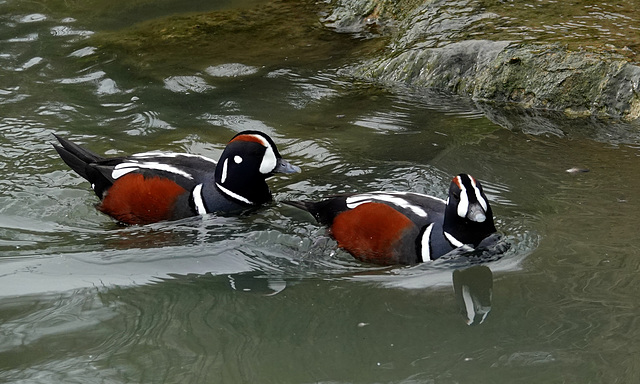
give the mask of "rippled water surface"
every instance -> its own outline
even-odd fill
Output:
[[[381,89],[340,76],[341,69],[377,43],[326,30],[320,24],[264,42],[259,20],[296,14],[302,19],[321,19],[315,8],[288,1],[275,6],[259,1],[243,2],[245,13],[230,9],[232,2],[166,2],[0,2],[0,333],[0,381],[33,383],[92,382],[360,383],[633,382],[640,376],[638,314],[640,255],[637,238],[640,215],[638,161],[640,142],[632,130],[605,123],[570,121],[563,130],[534,115],[506,123],[466,101],[446,95]],[[53,132],[71,138],[98,153],[113,155],[155,150],[185,151],[217,158],[231,136],[243,129],[259,129],[272,135],[284,157],[303,168],[303,173],[270,180],[276,202],[252,215],[237,217],[209,216],[142,227],[121,227],[94,209],[96,198],[85,181],[64,166],[51,146]],[[341,192],[375,190],[409,190],[444,197],[451,176],[464,171],[483,181],[500,229],[512,246],[501,259],[477,265],[458,259],[410,267],[381,268],[357,262],[335,245],[309,216],[278,202],[287,199],[315,199]],[[118,45],[110,34],[136,35],[136,23],[171,15],[214,10],[221,21],[221,52],[211,51],[215,45],[178,48],[128,40]],[[234,30],[248,43],[254,33],[262,49],[258,54],[233,43]],[[462,297],[475,295],[480,316],[469,316]],[[590,172],[565,172],[576,167]]]
[[[593,49],[597,51],[614,52],[635,62],[640,62],[640,10],[635,0],[615,0],[603,2],[576,0],[567,1],[545,0],[510,0],[502,1],[488,0],[484,2],[487,11],[498,17],[490,21],[484,31],[480,27],[476,36],[485,36],[493,40],[496,35],[504,39],[523,41],[540,41],[551,42],[567,45],[573,49]]]
[[[469,39],[480,39],[509,41],[513,42],[558,44],[571,50],[605,53],[636,63],[640,62],[640,9],[636,0],[614,0],[603,2],[584,0],[435,0],[424,2],[410,15],[406,35],[401,37],[398,44],[402,46],[416,43],[420,46],[444,46],[454,41]]]

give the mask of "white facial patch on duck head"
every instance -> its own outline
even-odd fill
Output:
[[[467,213],[469,210],[469,197],[467,194],[467,189],[464,185],[460,176],[453,177],[453,181],[460,189],[460,197],[458,200],[458,207],[456,213],[463,219],[467,217]],[[447,204],[449,203],[449,199],[447,199]]]
[[[465,218],[467,214],[469,206],[469,201],[466,189],[462,183],[458,184],[461,188],[457,211],[458,216],[462,218]]]
[[[226,181],[228,168],[228,159],[225,159],[223,163],[223,166],[221,178],[221,183],[223,183]]]
[[[270,145],[267,145],[262,161],[259,168],[260,173],[264,174],[268,174],[272,172],[276,168],[277,162],[277,158],[273,149]]]
[[[483,222],[486,217],[484,214],[488,208],[488,203],[482,195],[481,191],[477,184],[476,180],[472,177],[467,175],[471,185],[471,191],[477,203],[471,203],[469,197],[469,191],[460,176],[456,176],[453,181],[459,187],[460,191],[459,200],[457,208],[457,215],[462,218],[467,218],[470,220],[478,222]]]
[[[259,168],[259,172],[262,174],[267,175],[273,172],[276,168],[278,164],[277,154],[276,156],[277,151],[273,147],[270,141],[264,137],[258,134],[254,133],[243,133],[245,134],[240,134],[233,138],[229,143],[239,141],[253,142],[262,145],[265,149]]]
[[[482,209],[486,212],[488,208],[488,205],[486,201],[483,197],[479,187],[477,185],[476,181],[473,177],[469,176],[472,185],[475,192],[475,195],[478,202],[481,205]]]

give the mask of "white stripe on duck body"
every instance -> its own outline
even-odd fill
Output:
[[[491,207],[479,181],[466,174],[460,174],[451,181],[447,201],[432,196],[409,192],[384,192],[380,191],[337,196],[318,202],[285,202],[311,213],[320,223],[329,226],[331,235],[338,241],[338,246],[346,250],[359,260],[385,265],[402,264],[413,264],[432,261],[455,249],[465,247],[471,250],[478,246],[484,239],[496,232]]]
[[[95,154],[69,141],[56,136],[61,145],[54,146],[64,161],[75,171],[90,182],[95,193],[102,200],[97,209],[126,224],[144,224],[165,220],[173,220],[205,213],[235,213],[258,207],[273,200],[266,179],[277,173],[289,173],[300,172],[300,168],[292,165],[281,157],[273,140],[267,135],[258,131],[243,131],[234,136],[226,146],[218,162],[203,156],[182,153],[148,152],[121,157],[107,158]]]

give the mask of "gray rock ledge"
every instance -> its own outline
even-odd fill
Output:
[[[531,110],[561,112],[570,117],[614,118],[629,122],[640,118],[640,68],[616,54],[596,49],[570,50],[559,44],[537,41],[522,43],[509,41],[471,40],[469,31],[488,20],[493,20],[498,16],[473,8],[473,3],[463,0],[451,2],[439,0],[401,0],[394,2],[383,0],[333,0],[325,25],[342,32],[362,34],[370,30],[373,22],[377,22],[379,34],[389,37],[387,48],[379,52],[377,56],[351,67],[346,73],[357,78],[390,86],[397,85],[438,90],[471,97],[476,102],[489,104],[495,107],[509,105]]]
[[[400,84],[405,86],[437,89],[470,96],[473,100],[488,103],[509,104],[514,103],[525,108],[562,111],[569,116],[618,117],[629,122],[640,117],[640,68],[623,60],[612,60],[597,54],[582,52],[570,52],[556,45],[528,45],[482,40],[467,40],[436,48],[413,48],[393,56],[370,60],[354,68],[351,73],[356,77],[389,85]]]

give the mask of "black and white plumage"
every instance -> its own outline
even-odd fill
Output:
[[[257,207],[271,201],[273,197],[265,180],[276,173],[289,173],[300,172],[300,168],[292,165],[281,157],[273,140],[267,135],[258,131],[243,131],[234,136],[227,145],[218,162],[203,156],[181,153],[147,152],[121,157],[105,158],[63,138],[55,136],[61,145],[53,145],[64,162],[80,175],[91,183],[92,188],[101,201],[97,209],[126,224],[145,224],[165,220],[173,220],[205,213],[234,213]]]
[[[408,192],[374,192],[336,196],[319,202],[285,202],[311,213],[319,223],[329,226],[331,235],[337,240],[338,245],[360,260],[384,265],[397,264],[412,264],[434,260],[455,249],[462,247],[475,248],[486,238],[496,231],[491,207],[480,183],[470,175],[460,174],[452,179],[447,201],[431,196]]]

